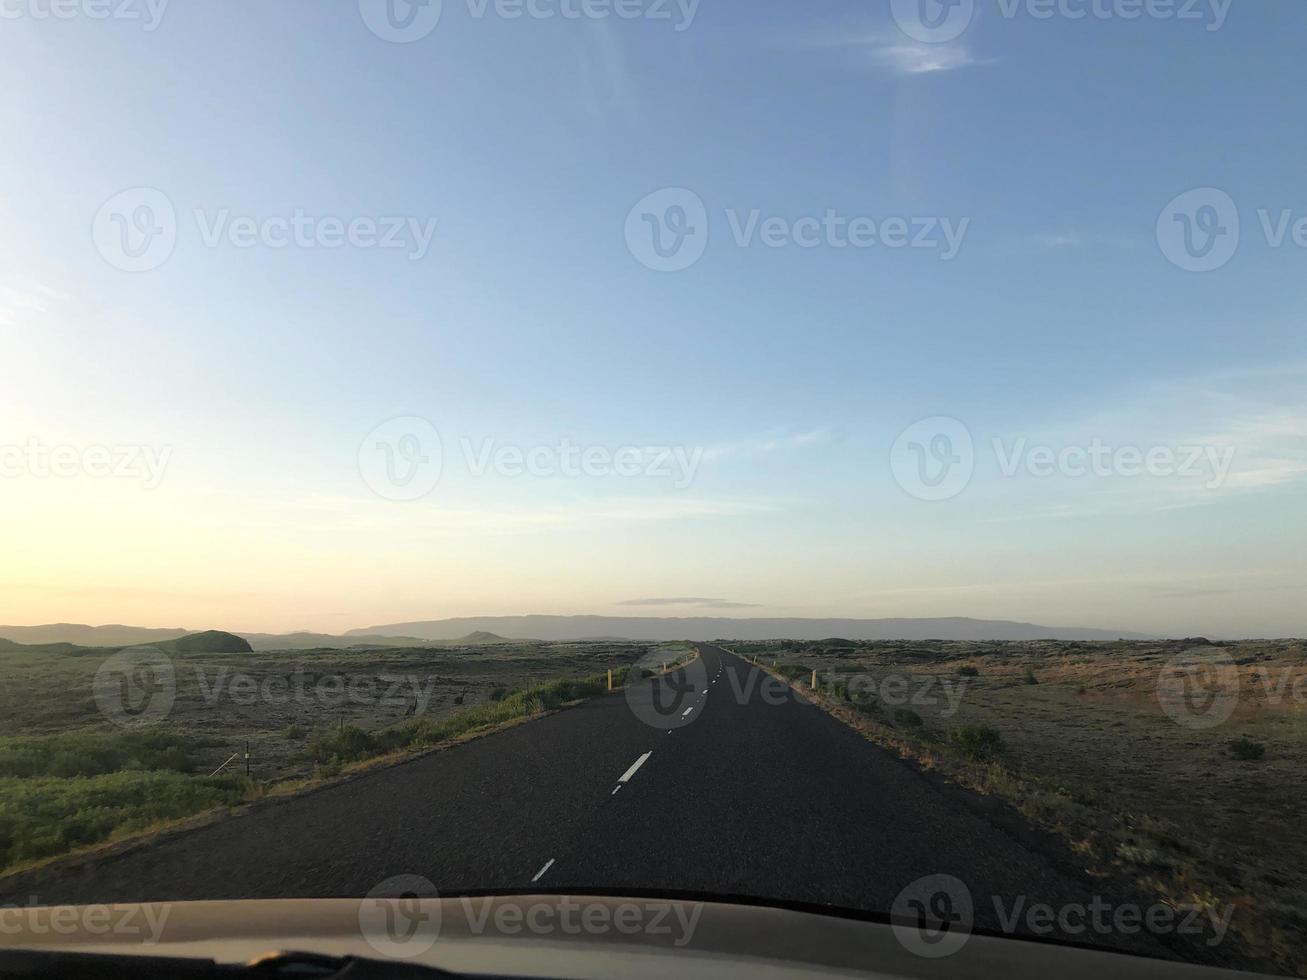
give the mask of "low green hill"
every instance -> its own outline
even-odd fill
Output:
[[[449,645],[462,646],[500,644],[513,642],[494,633],[483,631],[475,631],[455,640],[448,641]]]
[[[222,631],[210,630],[155,644],[159,648],[170,653],[251,653],[253,649],[248,641],[241,637]]]

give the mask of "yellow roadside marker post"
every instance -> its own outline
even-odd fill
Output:
[[[610,668],[607,673],[607,688],[610,693],[613,689],[613,672]]]

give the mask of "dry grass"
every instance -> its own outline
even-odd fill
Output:
[[[111,725],[95,706],[90,683],[108,651],[21,651],[0,653],[0,794],[0,874],[145,839],[201,816],[206,820],[236,807],[306,791],[378,766],[389,765],[510,726],[606,690],[605,668],[619,685],[629,664],[647,655],[656,662],[683,657],[685,645],[593,644],[528,645],[458,650],[324,651],[174,657],[177,696],[168,714],[146,730],[125,730]],[[246,778],[240,760],[217,777],[205,775],[249,744],[252,775]],[[303,690],[291,697],[286,679],[302,673]],[[358,697],[325,697],[342,685]]]
[[[854,708],[840,695],[813,698],[873,740],[972,789],[1002,798],[1039,826],[1058,833],[1080,853],[1092,871],[1128,875],[1145,890],[1174,902],[1236,908],[1231,926],[1251,956],[1288,973],[1307,976],[1307,824],[1298,817],[1307,793],[1307,642],[1248,641],[1213,647],[1187,642],[1155,643],[876,643],[841,649],[796,645],[755,652],[763,665],[794,663],[819,670],[819,689],[834,692],[833,678],[867,675],[874,691],[890,675],[907,675],[918,695],[907,703],[926,723],[916,730],[895,721],[893,706]],[[1179,724],[1162,709],[1171,689],[1157,682],[1167,660],[1185,652],[1229,657],[1239,677],[1237,706],[1227,721],[1205,731]],[[1003,748],[990,759],[970,758],[949,741],[950,732],[965,726],[990,728],[1001,734]],[[1240,758],[1230,745],[1241,738],[1266,748],[1260,759]],[[965,685],[954,710],[939,687],[944,680]],[[934,704],[919,692],[928,679],[934,684]],[[977,676],[958,675],[961,667],[975,667]],[[811,675],[795,682],[807,693]]]

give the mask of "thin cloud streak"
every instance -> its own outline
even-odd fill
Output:
[[[898,33],[829,35],[799,42],[805,48],[846,51],[852,54],[856,67],[868,67],[898,76],[915,76],[950,72],[997,63],[998,59],[982,59],[973,54],[970,48],[961,41],[930,44],[914,41]]]
[[[715,598],[691,597],[673,597],[671,598],[648,598],[627,600],[617,604],[623,606],[655,607],[676,606],[691,606],[715,609],[735,609],[760,608],[757,604],[737,602]]]

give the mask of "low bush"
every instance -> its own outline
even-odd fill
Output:
[[[570,702],[605,693],[608,689],[606,673],[580,679],[562,679],[526,688],[439,719],[418,719],[371,732],[350,725],[319,735],[311,741],[306,754],[317,762],[319,767],[354,762],[399,751],[433,745],[453,740],[463,735],[556,708]],[[625,681],[627,668],[613,671],[614,687]]]
[[[1228,742],[1228,749],[1234,758],[1244,761],[1257,761],[1265,756],[1266,748],[1264,744],[1249,739],[1245,737],[1241,737]]]
[[[178,819],[221,806],[236,804],[249,796],[252,784],[240,776],[200,777],[174,772],[122,771],[74,778],[0,778],[0,870],[19,862],[38,860],[119,837],[164,821]]]
[[[154,730],[132,731],[109,731],[83,730],[44,736],[0,739],[0,778],[75,777],[92,776],[125,771],[156,771],[191,772],[193,765],[186,740],[181,734]]]
[[[995,754],[1002,750],[1003,742],[1001,735],[997,730],[986,726],[966,726],[952,730],[949,737],[951,743],[966,754],[974,758],[986,758]]]
[[[812,672],[812,668],[801,664],[792,663],[778,664],[774,669],[783,677],[788,681],[792,682],[811,677]]]

